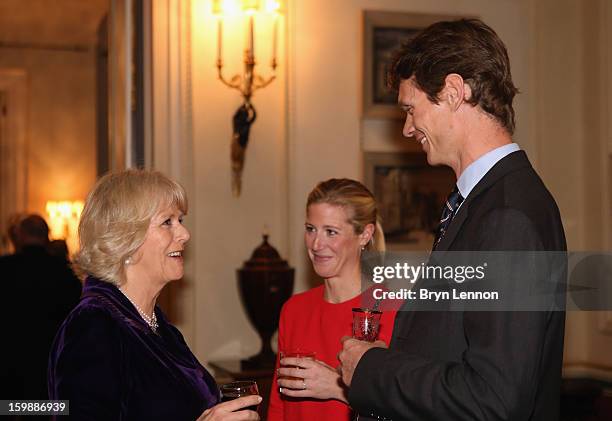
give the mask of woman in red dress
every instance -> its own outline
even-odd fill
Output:
[[[346,394],[347,390],[335,368],[338,364],[337,354],[342,348],[340,340],[343,336],[350,336],[352,329],[352,308],[363,307],[373,304],[371,294],[363,293],[360,258],[363,251],[384,251],[384,237],[380,226],[377,222],[377,209],[375,199],[369,190],[359,182],[347,179],[331,179],[320,183],[309,194],[306,207],[305,244],[315,272],[324,280],[323,285],[293,296],[284,306],[281,313],[278,338],[278,351],[283,352],[315,353],[315,358],[284,358],[278,361],[271,392],[268,421],[326,421],[350,421],[353,413],[347,403]],[[388,344],[391,337],[395,312],[383,312],[378,339]],[[299,367],[299,378],[295,369],[290,367]]]

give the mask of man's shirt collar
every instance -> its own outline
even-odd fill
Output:
[[[520,147],[515,143],[511,143],[499,147],[483,155],[475,161],[470,164],[463,172],[457,181],[457,186],[463,198],[467,198],[471,191],[495,164],[511,153],[520,150]]]

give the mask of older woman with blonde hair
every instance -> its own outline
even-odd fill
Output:
[[[69,400],[71,419],[197,420],[259,420],[256,412],[242,409],[260,402],[260,396],[249,396],[222,403],[214,380],[189,349],[178,329],[171,325],[156,304],[156,300],[164,286],[183,277],[183,254],[190,235],[182,220],[187,211],[187,197],[181,186],[158,172],[141,170],[129,170],[103,176],[89,194],[79,224],[80,251],[74,263],[87,276],[80,302],[63,323],[55,339],[50,356],[49,371],[49,398]]]

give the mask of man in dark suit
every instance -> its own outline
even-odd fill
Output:
[[[407,112],[403,135],[413,138],[422,145],[430,165],[448,165],[457,175],[457,185],[446,204],[434,246],[435,255],[459,251],[482,252],[565,252],[566,244],[559,212],[554,200],[530,164],[525,153],[512,140],[514,125],[513,98],[517,91],[512,81],[506,48],[495,32],[479,20],[461,20],[433,24],[403,47],[391,65],[390,81],[399,92],[399,104]],[[339,356],[344,382],[350,386],[349,401],[363,419],[426,420],[558,420],[565,314],[550,307],[532,311],[412,311],[414,303],[407,301],[397,316],[390,348],[346,338]],[[565,272],[561,270],[550,285],[562,284]],[[546,268],[534,267],[529,273],[550,272]],[[509,273],[496,273],[497,278],[511,277]],[[423,286],[426,281],[420,280],[415,287]]]

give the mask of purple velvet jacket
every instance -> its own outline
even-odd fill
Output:
[[[90,277],[86,281],[80,302],[63,323],[54,341],[50,355],[48,377],[49,399],[68,399],[71,419],[104,420],[196,420],[205,409],[219,402],[219,394],[215,381],[190,351],[180,332],[168,322],[159,308],[154,309],[160,326],[154,334],[130,302],[114,285]]]

